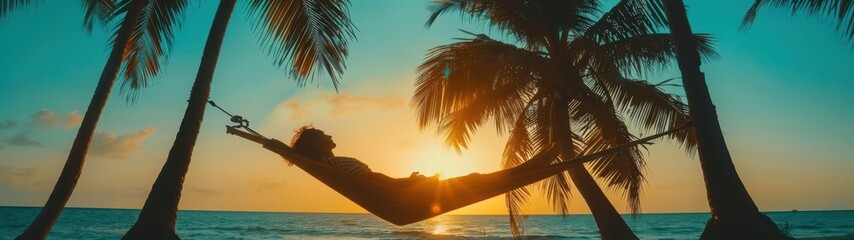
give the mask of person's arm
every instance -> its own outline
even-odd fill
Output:
[[[293,150],[291,148],[282,142],[276,139],[271,138],[267,140],[263,143],[263,147],[282,156],[283,157],[287,158],[287,151]]]
[[[268,141],[271,140],[262,136],[257,135],[240,130],[235,127],[231,126],[227,126],[227,131],[225,131],[229,134],[235,135],[260,144],[267,144]]]

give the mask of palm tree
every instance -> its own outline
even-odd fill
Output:
[[[312,76],[317,63],[330,75],[336,88],[338,79],[344,68],[344,60],[348,54],[347,40],[353,37],[353,27],[347,12],[348,0],[285,1],[254,0],[248,2],[252,17],[257,17],[262,34],[263,42],[268,45],[280,65],[289,62],[294,76],[302,83]],[[197,76],[191,91],[190,99],[177,135],[166,161],[152,188],[136,223],[125,235],[124,239],[176,239],[175,226],[183,181],[189,167],[192,151],[199,133],[209,95],[213,77],[218,57],[228,23],[237,0],[221,0],[210,30]]]
[[[707,194],[712,215],[706,226],[701,238],[706,239],[781,239],[786,238],[772,221],[766,216],[760,213],[739,177],[727,148],[705,80],[704,74],[700,70],[700,57],[695,49],[698,43],[690,38],[692,34],[683,2],[679,0],[667,0],[663,1],[677,53],[677,62],[682,75],[684,88],[690,111],[690,119],[694,126],[694,130],[697,138],[698,152],[707,190]]]
[[[123,79],[122,88],[128,100],[134,99],[138,90],[146,86],[149,78],[155,76],[160,70],[160,60],[171,47],[173,32],[172,26],[176,23],[184,5],[182,1],[125,0],[116,3],[111,0],[84,0],[83,4],[85,11],[84,25],[90,32],[95,21],[105,24],[115,16],[125,13],[112,37],[112,49],[103,70],[97,86],[74,141],[61,174],[48,200],[38,215],[18,239],[44,239],[61,213],[72,193],[82,172],[84,162],[94,131],[120,71]],[[25,0],[1,0],[0,5],[0,18],[14,8],[31,3]]]
[[[823,0],[819,1],[813,0],[755,0],[753,4],[746,14],[742,23],[742,28],[746,29],[752,24],[756,17],[760,8],[770,6],[780,8],[787,8],[791,10],[791,14],[794,15],[800,12],[805,12],[810,15],[822,15],[832,17],[836,23],[836,30],[841,32],[848,41],[854,44],[854,1],[848,0]]]
[[[478,1],[454,0],[439,3],[428,21],[428,27],[442,12],[456,9],[510,34],[524,46],[520,47],[498,41],[481,34],[475,38],[432,49],[421,67],[413,103],[418,112],[419,126],[423,128],[434,124],[447,136],[447,142],[458,150],[466,147],[472,133],[489,119],[494,120],[498,133],[511,132],[505,150],[505,167],[516,166],[533,154],[556,142],[561,148],[561,159],[571,159],[580,154],[592,153],[628,142],[635,138],[628,130],[621,113],[627,114],[639,124],[645,132],[659,131],[687,124],[686,108],[677,98],[662,91],[659,85],[624,78],[626,72],[639,74],[667,64],[674,55],[670,35],[654,33],[653,21],[663,15],[647,11],[644,1],[622,0],[608,12],[600,14],[598,1],[540,1],[512,0]],[[582,166],[544,181],[541,185],[556,211],[567,214],[571,179],[590,207],[603,239],[624,239],[637,238],[608,200],[587,169]],[[633,214],[640,210],[639,196],[643,179],[643,157],[635,147],[592,163],[591,170],[612,188],[623,192]],[[519,234],[516,228],[521,204],[529,195],[529,188],[523,188],[506,195],[514,236]],[[699,50],[709,55],[713,54],[707,36],[697,36]],[[693,135],[680,134],[673,137],[690,150],[693,146]]]

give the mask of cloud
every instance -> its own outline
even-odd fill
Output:
[[[39,186],[40,184],[34,181],[36,175],[39,173],[40,169],[35,167],[25,168],[20,168],[3,165],[0,165],[0,186],[8,186],[16,188],[23,189],[29,191],[33,190]]]
[[[336,116],[352,112],[360,111],[366,109],[366,108],[377,107],[382,110],[387,110],[405,106],[405,101],[402,97],[395,95],[374,98],[368,97],[354,97],[344,93],[336,95],[327,95],[322,98],[334,107],[333,108],[329,115]]]
[[[291,97],[278,103],[273,111],[268,114],[265,126],[286,131],[292,131],[291,127],[283,128],[280,129],[281,122],[299,122],[308,119],[312,121],[324,121],[343,116],[350,117],[373,116],[380,114],[397,113],[406,106],[406,102],[401,94],[393,94],[381,95],[377,97],[356,97],[343,93],[337,95],[328,91],[318,91],[311,94],[303,94]]]
[[[56,113],[50,110],[46,109],[40,109],[37,113],[32,116],[30,125],[35,126],[40,126],[46,128],[52,128],[58,121],[59,123],[59,118]]]
[[[410,141],[402,141],[397,145],[395,149],[399,150],[402,149],[410,148],[410,147],[414,146],[414,143]]]
[[[7,121],[0,122],[0,130],[5,130],[13,128],[18,125],[16,121],[9,120],[5,120]]]
[[[63,121],[63,125],[65,129],[72,129],[78,126],[82,123],[83,117],[78,111],[74,110],[66,115],[65,119]]]
[[[223,194],[221,192],[211,189],[195,187],[190,186],[188,189],[190,192],[205,196],[210,196]]]
[[[43,147],[45,146],[41,143],[30,138],[30,132],[22,132],[10,138],[1,141],[5,142],[5,145],[20,146]]]
[[[301,119],[307,115],[312,106],[312,104],[311,103],[303,104],[299,104],[299,102],[295,101],[289,101],[284,103],[284,106],[288,109],[292,111],[292,116],[291,114],[290,120],[295,121],[297,121]]]
[[[254,181],[250,182],[250,184],[255,190],[260,192],[261,191],[274,190],[279,188],[283,186],[288,184],[283,180],[277,181],[277,182],[269,180],[265,178],[258,181]]]
[[[146,199],[151,189],[151,187],[134,186],[129,188],[129,191],[125,194],[122,196],[134,199]]]
[[[48,109],[41,109],[34,114],[31,118],[30,126],[40,127],[48,129],[60,124],[66,129],[72,129],[78,126],[82,121],[83,116],[76,110],[68,113],[64,116],[59,116],[54,112]]]
[[[96,131],[90,146],[90,156],[97,157],[104,157],[118,159],[126,159],[140,150],[140,142],[157,133],[154,127],[149,126],[148,128],[142,129],[138,132],[130,134],[118,136],[119,135],[104,132]]]

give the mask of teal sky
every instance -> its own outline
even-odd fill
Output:
[[[720,57],[702,65],[727,141],[743,180],[763,210],[810,209],[854,209],[854,192],[846,185],[854,181],[854,143],[854,106],[854,53],[828,21],[811,17],[788,16],[786,11],[766,9],[748,31],[739,31],[741,19],[751,2],[742,0],[688,1],[690,21],[695,32],[712,34]],[[97,28],[89,35],[81,26],[83,13],[77,1],[45,1],[16,11],[0,20],[0,177],[0,205],[36,206],[43,204],[61,168],[76,132],[75,119],[84,113],[107,56],[109,29]],[[70,204],[74,206],[138,208],[163,162],[181,120],[217,1],[191,1],[165,69],[133,104],[126,103],[116,87],[98,125],[100,136],[87,163],[82,180]],[[416,70],[428,49],[467,36],[456,29],[484,32],[482,27],[464,23],[458,15],[444,15],[430,30],[423,27],[430,1],[360,0],[352,2],[351,15],[358,30],[338,94],[361,97],[367,103],[391,95],[409,102]],[[253,120],[253,126],[288,130],[307,122],[323,122],[347,135],[346,129],[365,128],[383,132],[384,122],[358,123],[344,116],[275,123],[274,111],[288,101],[311,99],[311,93],[332,93],[330,80],[322,75],[300,89],[261,47],[241,1],[229,25],[214,80],[211,98],[222,106]],[[646,210],[661,212],[706,211],[698,162],[667,143],[650,148]],[[219,159],[230,155],[219,147],[258,151],[247,144],[232,146],[235,141],[221,132],[228,118],[209,108],[188,179],[229,175],[213,165],[232,164],[240,166],[251,159]],[[204,209],[312,211],[308,208],[230,206],[230,189],[199,185],[190,188],[188,208]],[[675,67],[648,77],[653,83],[680,75]],[[192,200],[192,196],[208,197],[213,203]],[[429,130],[419,134],[442,141]],[[298,108],[294,107],[289,119],[298,119]],[[685,193],[690,203],[675,203]],[[405,122],[401,125],[415,130],[415,122]],[[406,103],[399,111],[414,114]],[[101,182],[119,178],[122,185]],[[494,131],[486,126],[479,132],[486,135]],[[197,163],[202,158],[212,158],[213,163]],[[500,154],[501,143],[492,147]],[[490,164],[499,167],[496,157]]]

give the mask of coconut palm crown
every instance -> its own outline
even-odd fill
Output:
[[[481,34],[430,50],[426,59],[420,67],[412,104],[417,109],[419,126],[423,128],[436,125],[448,144],[459,150],[467,147],[471,136],[481,125],[492,121],[499,134],[510,133],[504,154],[504,168],[516,166],[537,152],[551,145],[558,135],[571,136],[574,155],[596,152],[636,139],[625,123],[624,115],[635,122],[645,135],[688,124],[687,108],[678,97],[662,91],[668,80],[657,84],[627,78],[665,68],[675,55],[670,35],[655,32],[665,21],[661,12],[645,6],[652,3],[642,0],[624,0],[603,14],[599,1],[451,0],[437,3],[427,24],[431,25],[439,15],[452,10],[463,12],[476,21],[484,22],[517,40],[519,44],[506,43]],[[639,148],[635,147],[590,164],[591,171],[613,190],[621,192],[628,202],[632,213],[639,213],[644,161]],[[563,214],[568,213],[570,191],[569,176],[565,173],[543,181],[540,187],[552,203],[555,210]],[[527,186],[507,194],[506,199],[514,234],[518,234],[518,217],[530,192]],[[570,114],[563,124],[572,125],[569,133],[555,133],[553,127],[552,106],[562,94],[571,100],[564,107]],[[691,130],[670,136],[690,152],[696,145]],[[715,56],[709,35],[696,35],[699,51],[706,57]]]

